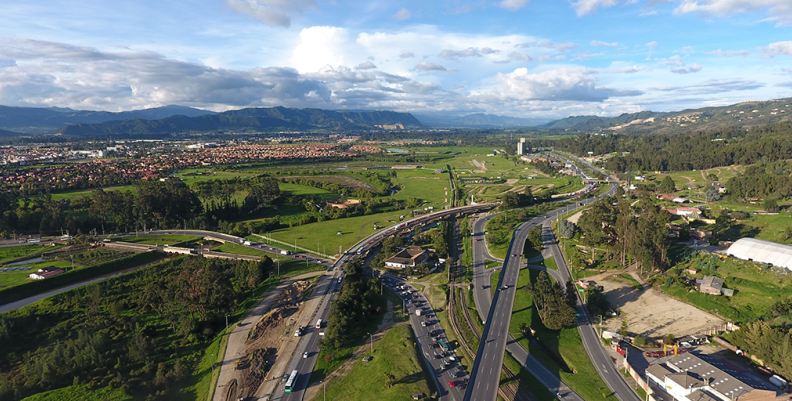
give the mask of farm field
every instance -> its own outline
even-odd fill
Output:
[[[54,250],[62,247],[58,245],[54,246],[38,244],[32,244],[30,245],[25,245],[0,248],[0,264],[4,264],[19,259],[27,257],[32,257],[44,252]]]

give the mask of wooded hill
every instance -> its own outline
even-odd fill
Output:
[[[156,120],[138,119],[106,122],[98,124],[75,124],[60,128],[57,132],[68,136],[115,137],[159,137],[176,133],[221,132],[225,131],[242,132],[289,130],[329,130],[376,129],[376,125],[386,125],[401,124],[405,127],[420,127],[421,123],[409,113],[401,113],[390,111],[353,112],[340,110],[302,109],[275,107],[273,108],[251,108],[195,117],[173,116]]]
[[[627,113],[614,117],[584,116],[573,116],[548,123],[536,128],[574,132],[631,133],[635,134],[652,133],[674,133],[689,130],[709,130],[727,127],[755,127],[789,121],[792,113],[792,98],[763,101],[750,101],[722,107],[710,107],[672,112],[660,112],[644,111],[636,113]]]

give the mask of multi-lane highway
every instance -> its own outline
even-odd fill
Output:
[[[559,215],[596,201],[590,198],[580,203],[569,205],[528,221],[519,226],[515,232],[504,266],[495,296],[490,307],[489,273],[484,270],[484,260],[487,254],[483,239],[484,225],[490,216],[477,220],[474,225],[474,276],[475,282],[474,299],[481,315],[488,315],[487,321],[478,354],[488,356],[492,361],[481,361],[485,366],[480,365],[478,358],[471,374],[470,387],[464,400],[495,400],[497,388],[487,388],[486,383],[498,383],[500,367],[504,352],[499,352],[500,360],[490,355],[508,344],[510,353],[549,389],[557,393],[558,397],[572,401],[581,399],[577,394],[571,391],[554,375],[542,366],[507,334],[513,305],[513,297],[504,296],[504,289],[516,284],[520,264],[509,263],[521,252],[528,231],[537,224],[543,225],[543,238],[555,258],[559,271],[547,271],[559,282],[564,282],[571,277],[569,270],[565,263],[550,225],[553,219]],[[602,347],[585,308],[579,300],[578,308],[581,315],[578,327],[588,354],[603,379],[614,394],[622,401],[639,399],[613,366],[608,355]],[[608,196],[613,195],[617,188],[615,184],[604,194]],[[586,167],[596,170],[584,163]]]

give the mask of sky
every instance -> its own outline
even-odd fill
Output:
[[[529,118],[561,118],[574,115],[612,116],[646,110],[665,111],[792,97],[792,0],[435,0],[431,1],[331,0],[115,0],[0,0],[0,105],[118,111],[178,104],[217,111],[242,108],[280,106],[302,108],[388,110],[429,114],[460,115],[482,113]]]

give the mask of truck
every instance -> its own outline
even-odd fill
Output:
[[[249,246],[253,244],[251,241],[247,240],[246,239],[243,243],[244,245]]]
[[[421,309],[416,309],[416,316],[421,316]]]
[[[785,391],[787,390],[788,386],[788,384],[786,380],[777,375],[773,375],[773,376],[769,378],[769,381],[776,386]]]
[[[281,249],[280,254],[285,255],[289,255],[293,252],[286,250],[282,250]]]

